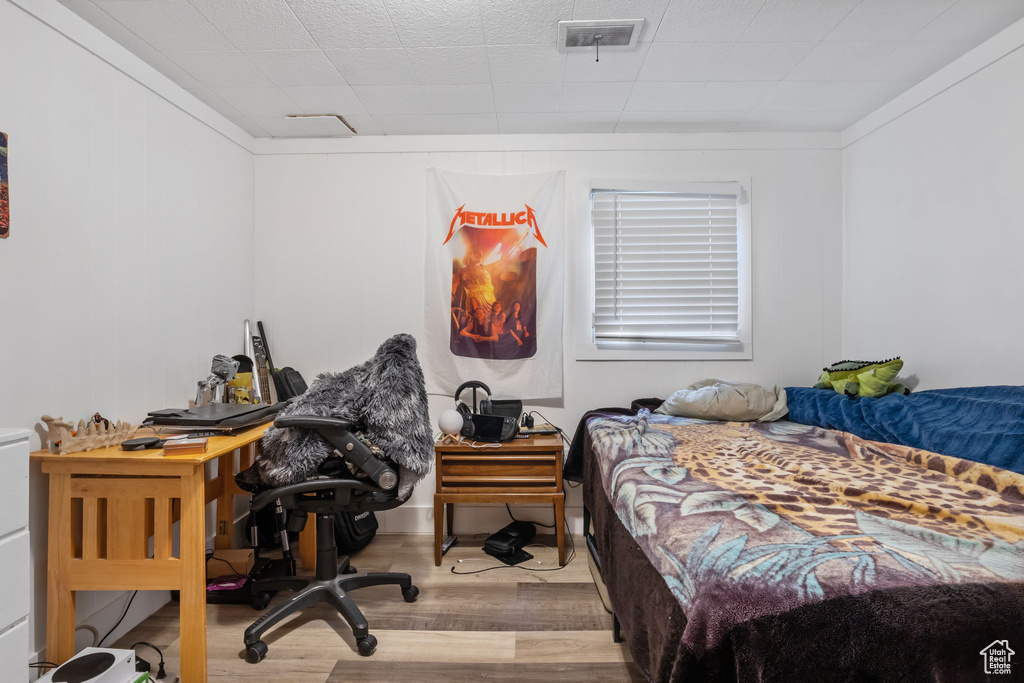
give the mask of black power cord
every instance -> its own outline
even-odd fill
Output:
[[[166,677],[164,658],[161,649],[151,643],[144,641],[140,641],[131,645],[130,649],[134,649],[140,645],[146,646],[157,652],[160,658],[156,679],[161,680]],[[148,672],[152,669],[147,661],[136,655],[137,664],[136,671],[143,671]]]
[[[103,642],[107,639],[120,624],[127,614],[132,603],[139,591],[135,590],[128,601],[120,617],[111,629],[101,638],[99,640],[96,645],[97,648],[102,647]]]

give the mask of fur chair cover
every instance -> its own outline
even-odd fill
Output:
[[[410,334],[398,334],[385,341],[369,361],[341,373],[325,373],[318,375],[308,390],[281,411],[281,415],[296,414],[341,417],[355,421],[359,430],[365,433],[369,441],[382,449],[388,459],[399,467],[399,498],[405,499],[416,484],[429,472],[433,459],[433,439],[430,427],[424,376],[416,355],[416,341]],[[276,487],[303,481],[316,473],[319,466],[333,451],[333,447],[313,430],[271,427],[263,437],[261,454],[255,463],[262,485]]]

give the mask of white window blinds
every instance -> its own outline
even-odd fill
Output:
[[[709,343],[738,341],[740,318],[737,208],[740,189],[733,183],[708,184],[709,192],[654,192],[593,189],[591,194],[595,252],[595,303],[593,323],[595,342]]]

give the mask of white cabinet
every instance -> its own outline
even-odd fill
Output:
[[[24,430],[0,429],[0,585],[3,589],[0,593],[0,670],[4,681],[23,683],[28,681],[29,642],[28,631],[30,556],[28,526],[28,512],[29,432]]]

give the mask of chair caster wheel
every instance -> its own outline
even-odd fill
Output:
[[[249,663],[254,664],[258,663],[266,657],[268,650],[268,646],[262,641],[257,641],[257,642],[247,646],[246,649],[246,659]]]
[[[354,574],[358,571],[355,566],[351,565],[348,565],[343,572],[343,574]]]
[[[419,594],[419,590],[414,584],[408,588],[402,589],[402,593],[404,600],[408,603],[415,602]]]
[[[361,656],[370,656],[375,650],[377,646],[377,640],[371,633],[366,636],[357,640],[358,651]]]
[[[271,600],[270,594],[265,592],[261,592],[254,595],[252,599],[252,606],[255,610],[260,611],[266,608]]]

